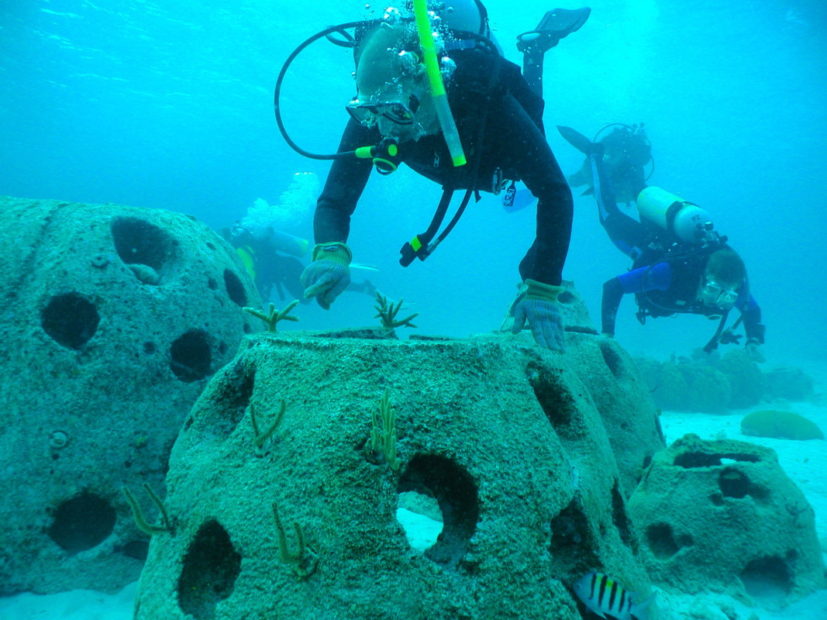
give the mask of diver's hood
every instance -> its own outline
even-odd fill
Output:
[[[360,94],[381,92],[389,89],[407,79],[415,77],[422,69],[419,62],[418,47],[413,33],[404,25],[383,24],[368,34],[360,44],[357,56],[356,77],[357,90]]]

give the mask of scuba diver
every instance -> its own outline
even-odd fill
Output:
[[[350,117],[334,159],[315,211],[313,259],[301,276],[305,297],[313,297],[326,310],[349,283],[352,253],[347,243],[351,218],[374,165],[382,175],[394,171],[400,162],[443,187],[443,195],[429,228],[402,246],[400,263],[406,267],[416,258],[424,261],[452,229],[473,194],[513,190],[513,181],[521,180],[538,200],[535,239],[519,265],[522,284],[511,310],[515,334],[528,324],[538,345],[563,351],[563,328],[558,296],[562,291],[562,271],[569,244],[573,211],[571,192],[545,138],[542,120],[543,107],[541,75],[544,53],[584,24],[591,9],[549,11],[534,30],[518,36],[518,49],[523,53],[524,73],[501,55],[490,31],[486,11],[480,0],[449,0],[429,14],[425,0],[413,0],[413,16],[388,8],[384,17],[358,29],[352,40],[355,62],[356,97],[345,107]],[[452,221],[436,236],[455,190],[466,190]],[[307,155],[291,142],[284,131],[278,108],[279,77],[276,89],[276,114],[280,129],[293,148]],[[359,147],[370,144],[369,156]],[[344,152],[355,153],[356,157],[342,157]]]
[[[298,258],[308,255],[309,245],[308,241],[270,228],[264,231],[253,230],[240,222],[235,222],[232,227],[222,229],[221,234],[235,249],[245,269],[253,280],[260,295],[265,302],[270,299],[274,289],[280,299],[303,299],[303,290],[300,281],[300,276],[305,266]]]
[[[761,322],[761,310],[750,292],[744,260],[727,244],[727,238],[716,232],[709,213],[700,207],[656,186],[647,186],[646,167],[652,165],[651,146],[642,126],[614,123],[603,127],[592,141],[569,127],[558,127],[562,137],[587,156],[582,168],[568,179],[573,186],[589,185],[585,193],[593,192],[597,203],[600,221],[613,243],[634,261],[630,271],[604,282],[601,309],[602,333],[614,336],[617,310],[624,294],[634,293],[638,306],[637,317],[642,324],[649,317],[695,314],[720,319],[716,332],[703,349],[708,353],[720,344],[737,342],[742,338],[733,331],[742,321],[745,328],[747,353],[756,361],[764,361],[758,347],[764,343],[765,326]],[[635,204],[639,220],[623,212],[617,203]],[[740,317],[730,328],[726,329],[728,315],[733,306],[740,311]]]
[[[223,228],[220,233],[235,249],[248,274],[254,282],[263,301],[267,302],[275,292],[282,301],[297,299],[307,303],[300,277],[306,265],[300,259],[308,256],[310,248],[310,241],[268,227],[262,231],[241,221],[236,223],[230,228]],[[366,294],[372,297],[376,294],[376,287],[368,280],[349,282],[347,290]]]

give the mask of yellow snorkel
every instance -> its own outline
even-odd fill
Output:
[[[423,56],[423,61],[429,81],[430,92],[437,114],[439,124],[455,167],[461,166],[467,163],[456,125],[451,112],[447,95],[438,62],[427,9],[427,0],[414,0],[413,4],[415,20]]]

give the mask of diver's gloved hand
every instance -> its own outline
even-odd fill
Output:
[[[305,298],[316,297],[318,304],[324,309],[328,309],[337,296],[346,289],[350,282],[350,272],[349,265],[352,259],[352,253],[345,243],[338,242],[317,244],[314,248],[312,254],[312,261],[303,271],[300,278],[304,291]]]
[[[514,320],[511,329],[512,333],[519,333],[527,321],[534,338],[539,346],[561,352],[564,352],[564,333],[562,315],[559,307],[558,296],[564,291],[564,287],[551,285],[530,279],[526,279],[511,309]]]

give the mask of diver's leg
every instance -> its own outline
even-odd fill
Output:
[[[646,245],[647,237],[646,230],[643,224],[631,217],[621,212],[617,204],[609,175],[606,172],[601,149],[597,149],[588,155],[588,160],[592,169],[593,191],[598,208],[599,219],[601,224],[614,244],[625,254],[636,260],[641,254]]]
[[[564,9],[554,9],[546,13],[534,30],[523,33],[518,36],[517,47],[519,51],[523,53],[523,74],[532,89],[538,96],[542,97],[542,79],[544,55],[547,50],[555,46],[561,39],[580,28],[588,18],[590,13],[590,8],[586,7],[574,10]]]
[[[604,143],[594,142],[570,127],[558,126],[561,136],[586,156],[586,160],[580,174],[586,173],[598,208],[599,221],[614,244],[626,254],[635,259],[641,254],[648,238],[644,225],[621,211],[618,206],[615,191],[604,161]]]

